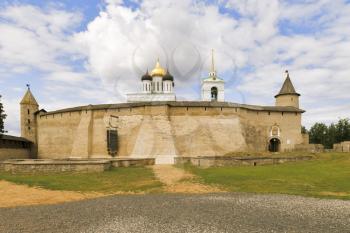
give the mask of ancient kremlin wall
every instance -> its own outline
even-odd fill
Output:
[[[62,158],[75,157],[86,158],[109,157],[107,146],[107,138],[106,133],[113,115],[113,125],[117,128],[118,136],[118,157],[156,157],[170,160],[177,156],[204,156],[223,155],[230,152],[247,151],[268,151],[269,141],[272,137],[272,128],[277,126],[278,130],[273,136],[281,141],[280,151],[286,151],[294,149],[295,145],[303,142],[301,131],[301,116],[302,110],[294,107],[273,106],[269,107],[245,105],[223,102],[207,102],[171,102],[129,103],[109,105],[92,105],[49,112],[41,112],[36,115],[37,131],[38,158]]]

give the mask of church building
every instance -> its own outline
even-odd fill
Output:
[[[149,75],[148,71],[141,77],[142,87],[142,91],[139,93],[127,94],[127,102],[139,102],[160,101],[175,101],[176,97],[174,91],[174,80],[173,76],[169,72],[169,70],[166,70],[160,66],[159,59],[158,59],[155,67]]]
[[[32,157],[47,159],[82,158],[82,159],[95,158],[126,157],[131,158],[156,158],[156,164],[173,164],[175,157],[218,156],[236,152],[255,152],[265,151],[276,152],[293,151],[299,145],[303,143],[303,137],[301,131],[301,121],[303,110],[299,108],[299,102],[300,94],[296,92],[287,70],[285,74],[285,80],[280,90],[275,97],[275,106],[250,105],[230,102],[225,99],[225,81],[218,77],[215,68],[213,52],[209,75],[201,81],[201,100],[187,101],[177,101],[175,93],[175,87],[176,77],[171,76],[171,71],[163,68],[158,59],[153,70],[144,74],[140,77],[141,89],[139,93],[127,94],[127,102],[123,103],[80,106],[47,112],[43,109],[39,111],[39,105],[29,87],[20,104],[21,114],[21,136],[32,142]]]

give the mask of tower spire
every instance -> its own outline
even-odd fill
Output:
[[[213,79],[216,79],[216,72],[215,68],[214,55],[214,49],[212,49],[211,54],[211,68],[209,74],[210,77],[213,77]]]
[[[215,72],[214,59],[214,49],[212,49],[212,61],[211,68],[211,72]]]

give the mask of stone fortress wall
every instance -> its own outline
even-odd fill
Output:
[[[24,138],[7,135],[1,135],[0,133],[0,161],[6,160],[9,159],[29,159],[31,155],[31,150],[30,148],[32,143]]]
[[[155,157],[162,162],[168,162],[177,156],[210,156],[223,155],[227,153],[241,151],[267,151],[272,127],[276,126],[280,129],[277,136],[281,142],[280,151],[294,150],[295,145],[303,143],[301,131],[301,116],[302,110],[294,107],[264,107],[221,102],[151,102],[149,103],[132,103],[109,105],[100,105],[79,107],[46,113],[42,112],[36,115],[37,131],[38,158],[67,158],[71,157],[92,158],[110,157],[107,150],[107,139],[106,134],[111,115],[119,117],[113,122],[117,126],[118,136],[118,152],[117,157],[130,157],[134,158]]]

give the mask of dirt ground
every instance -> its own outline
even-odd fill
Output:
[[[224,191],[216,187],[204,185],[194,181],[196,177],[194,175],[184,171],[184,170],[175,167],[171,165],[154,165],[152,167],[156,176],[162,183],[166,184],[165,191],[171,193],[207,193],[220,192],[224,192]]]
[[[0,207],[10,207],[31,205],[44,204],[53,204],[71,201],[75,201],[102,196],[102,194],[96,193],[83,193],[68,191],[57,191],[49,190],[38,188],[30,187],[26,185],[19,185],[5,181],[0,181]]]
[[[48,190],[36,187],[30,187],[26,185],[20,185],[4,181],[0,181],[0,207],[9,207],[33,205],[54,204],[93,198],[104,196],[108,194],[96,193],[85,193],[70,191],[60,191]],[[170,193],[203,193],[224,192],[221,189],[214,187],[201,184],[195,182],[195,176],[171,165],[156,165],[152,167],[156,176],[160,181],[166,185],[163,191]],[[113,193],[116,194],[124,194],[122,193]]]

